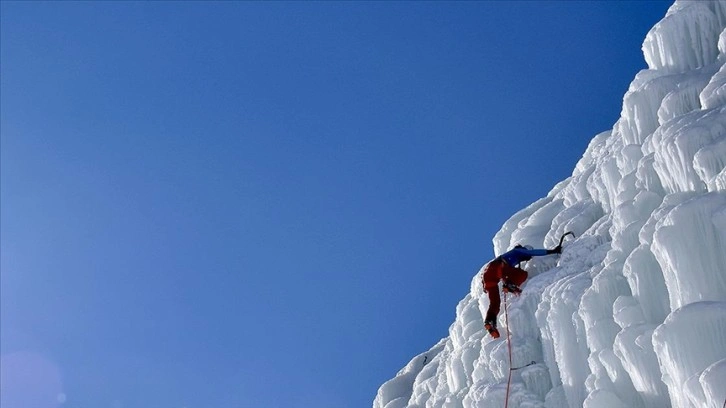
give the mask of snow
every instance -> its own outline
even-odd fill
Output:
[[[531,273],[521,297],[509,299],[508,320],[502,310],[498,323],[503,338],[494,340],[483,330],[483,317],[489,304],[479,282],[484,268],[472,277],[470,292],[459,304],[448,337],[418,356],[379,389],[373,408],[504,407],[510,365],[505,333],[511,332],[513,366],[509,408],[723,407],[726,402],[726,64],[726,1],[696,2],[678,0],[646,36],[642,49],[649,68],[637,73],[623,99],[621,115],[610,130],[595,135],[570,177],[557,184],[548,195],[513,215],[493,238],[494,251],[499,255],[518,243],[553,248],[564,232],[573,231],[577,238],[566,241],[562,255],[533,258],[525,267]]]

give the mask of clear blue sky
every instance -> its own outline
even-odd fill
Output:
[[[628,83],[645,65],[640,48],[647,30],[664,15],[670,2],[524,2],[467,3],[105,2],[1,2],[1,338],[4,385],[24,383],[11,369],[24,361],[48,393],[64,393],[66,408],[214,408],[369,407],[379,386],[416,355],[446,336],[458,302],[468,291],[471,277],[493,256],[491,238],[509,216],[544,195],[570,173],[592,137],[615,124]]]

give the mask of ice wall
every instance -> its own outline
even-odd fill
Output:
[[[563,231],[574,231],[578,238],[567,243],[563,255],[536,258],[525,267],[531,272],[521,297],[509,300],[509,321],[500,313],[499,330],[511,332],[514,369],[509,408],[596,408],[631,407],[721,408],[726,402],[726,64],[726,0],[716,1],[677,1],[645,37],[642,49],[649,68],[638,73],[624,96],[621,116],[610,130],[595,136],[571,175],[546,196],[512,216],[492,240],[497,254],[519,243],[552,248]],[[489,301],[480,288],[480,271],[472,279],[470,292],[459,304],[448,336],[427,352],[414,358],[396,377],[382,385],[374,401],[374,408],[503,407],[510,366],[506,340],[488,337],[481,326]]]

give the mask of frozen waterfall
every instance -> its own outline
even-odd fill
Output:
[[[638,72],[624,97],[621,115],[611,130],[595,136],[571,175],[541,199],[511,217],[492,240],[497,255],[519,243],[553,248],[562,232],[573,231],[578,238],[567,242],[561,257],[534,258],[525,268],[531,272],[522,296],[509,301],[509,321],[500,313],[500,331],[511,330],[513,366],[524,367],[513,372],[509,408],[663,408],[721,408],[726,400],[726,68],[726,0],[693,2],[678,0],[646,36],[642,49],[649,69]],[[480,284],[481,270],[472,280],[470,293],[459,303],[448,337],[418,356],[379,389],[373,408],[503,407],[509,367],[506,337],[494,340],[483,330],[483,317],[489,304]]]

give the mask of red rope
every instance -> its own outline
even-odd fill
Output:
[[[507,408],[508,404],[510,389],[512,373],[512,354],[510,334],[509,328],[510,322],[508,316],[507,297],[507,293],[505,290],[504,295],[504,305],[505,315],[506,321],[507,339],[509,354],[509,376],[507,384],[505,400],[505,408]]]

